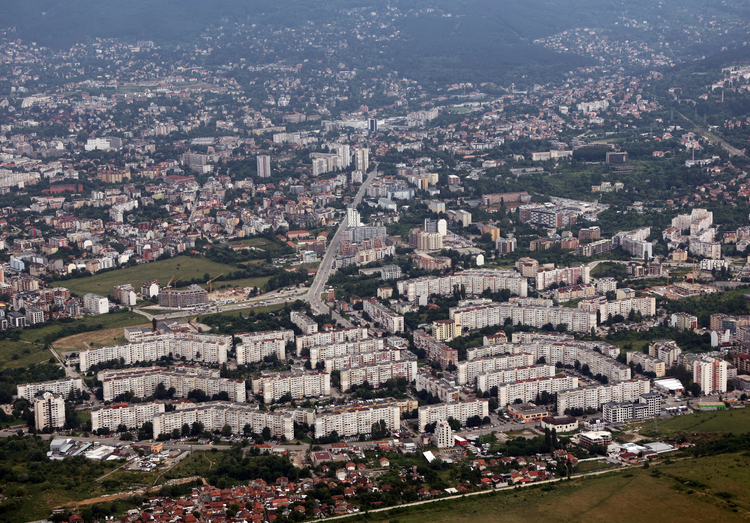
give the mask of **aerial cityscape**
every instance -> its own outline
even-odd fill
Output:
[[[86,0],[6,0],[0,24],[0,523],[278,523],[326,520],[389,522],[600,521],[741,521],[750,518],[750,235],[750,11],[745,2],[536,0],[520,3],[467,0],[334,0],[321,6],[298,0],[126,1],[116,5]]]

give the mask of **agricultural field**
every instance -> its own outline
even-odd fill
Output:
[[[370,513],[368,520],[373,522],[426,523],[495,523],[501,516],[503,521],[514,522],[548,521],[586,521],[627,522],[644,520],[694,522],[717,521],[743,521],[748,515],[745,501],[740,501],[748,480],[747,466],[748,458],[737,455],[728,455],[686,461],[647,470],[636,468],[530,489],[513,489],[484,496],[475,496],[380,513]],[[686,486],[682,475],[700,477],[711,471],[723,468],[736,459],[734,473],[721,478],[702,480],[702,485]],[[648,514],[643,513],[647,506]]]
[[[194,278],[202,278],[206,274],[213,276],[238,270],[230,265],[216,263],[203,257],[196,257],[180,256],[169,259],[115,270],[88,277],[56,282],[52,286],[66,287],[73,293],[81,297],[88,293],[94,293],[107,296],[112,294],[114,286],[126,283],[132,284],[136,289],[140,289],[141,284],[145,281],[153,279],[159,279],[162,285],[166,285],[173,276],[187,280]]]
[[[694,432],[707,433],[711,432],[740,434],[750,432],[750,408],[732,409],[724,411],[705,412],[675,416],[666,420],[658,420],[658,437],[672,437],[682,434],[687,436]],[[650,421],[643,425],[642,434],[648,436],[653,435],[653,425]]]

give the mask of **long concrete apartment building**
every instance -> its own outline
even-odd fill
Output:
[[[540,328],[547,324],[555,326],[565,324],[568,331],[584,333],[589,333],[593,327],[597,327],[597,319],[595,313],[565,307],[526,305],[520,300],[514,303],[496,303],[484,299],[482,300],[466,300],[459,302],[459,306],[450,308],[449,312],[450,316],[462,330],[476,330],[492,326],[503,326],[506,319],[510,319],[513,325],[520,324]]]
[[[557,413],[561,415],[568,409],[575,408],[599,410],[605,403],[614,402],[637,401],[639,396],[650,392],[650,380],[629,380],[613,384],[579,388],[558,393],[557,400]]]
[[[17,394],[18,398],[22,398],[31,402],[35,395],[41,392],[49,392],[67,397],[71,391],[83,391],[83,384],[81,378],[68,378],[70,379],[55,380],[17,385]]]
[[[382,338],[369,338],[364,340],[334,343],[327,345],[315,346],[309,348],[309,357],[312,365],[315,366],[318,362],[340,357],[356,354],[382,351],[384,347],[384,342]]]
[[[326,359],[324,361],[326,373],[335,370],[343,370],[368,365],[391,363],[396,362],[401,360],[401,350],[397,349],[385,349],[383,350],[362,352],[344,355]]]
[[[523,277],[515,270],[497,269],[469,269],[452,275],[438,276],[429,276],[397,282],[399,293],[407,298],[410,302],[414,302],[419,296],[428,296],[433,295],[448,296],[452,295],[455,289],[463,289],[468,296],[479,296],[486,290],[493,292],[498,292],[505,289],[509,290],[512,294],[524,297],[528,295],[528,284],[527,279]]]
[[[363,301],[363,312],[368,314],[372,319],[372,321],[379,324],[382,329],[393,333],[405,331],[404,322],[404,317],[401,315],[392,311],[383,305],[377,302],[377,298],[366,300]]]
[[[196,422],[202,423],[205,430],[212,431],[221,430],[225,425],[229,425],[232,429],[233,434],[243,434],[245,425],[249,425],[253,433],[260,434],[265,427],[269,428],[272,436],[279,438],[283,436],[288,440],[294,439],[294,416],[292,412],[279,410],[275,411],[259,411],[259,407],[246,404],[226,402],[209,402],[197,404],[181,405],[174,411],[157,414],[153,420],[154,435],[171,434],[174,429],[181,430],[184,424],[191,426]]]
[[[498,387],[503,384],[535,379],[550,378],[554,377],[556,369],[554,365],[533,365],[499,370],[478,375],[476,381],[477,390],[488,391],[496,386]]]
[[[423,406],[418,408],[419,430],[424,431],[425,425],[442,420],[446,420],[450,417],[460,421],[464,426],[469,417],[478,416],[483,418],[489,415],[488,399],[476,399],[455,403],[445,403]]]
[[[460,362],[457,366],[457,383],[461,385],[468,384],[474,386],[478,375],[505,369],[529,366],[534,364],[536,360],[532,354],[528,353],[506,353],[499,356],[484,358]]]
[[[297,357],[301,356],[300,352],[304,348],[309,348],[315,346],[327,345],[352,341],[358,341],[368,338],[368,329],[360,327],[353,328],[324,331],[305,335],[297,336],[296,339]]]
[[[483,354],[500,354],[504,352],[512,354],[519,354],[526,353],[531,355],[534,363],[543,359],[544,363],[552,365],[558,364],[575,366],[576,361],[582,366],[586,364],[593,375],[600,374],[607,377],[610,382],[629,380],[631,376],[630,367],[615,360],[621,350],[617,346],[604,342],[591,342],[568,339],[556,342],[554,337],[545,337],[541,336],[536,338],[528,338],[536,341],[521,343],[504,343],[481,347]],[[476,360],[471,359],[466,362],[467,364]],[[463,376],[459,375],[459,380],[463,380]],[[467,371],[472,368],[468,364]],[[459,365],[459,374],[462,369]]]
[[[139,341],[123,345],[101,347],[79,351],[80,371],[85,372],[93,366],[112,360],[123,360],[126,366],[141,361],[156,361],[162,357],[171,356],[177,359],[185,358],[186,360],[210,364],[221,364],[227,362],[227,352],[231,345],[231,336],[212,335],[185,333],[169,333],[165,334],[154,334],[142,336]]]
[[[341,390],[345,391],[362,384],[366,381],[375,388],[379,387],[389,379],[403,377],[409,382],[413,381],[416,377],[417,371],[417,363],[414,359],[394,362],[359,366],[340,371]]]
[[[147,403],[131,404],[124,403],[101,407],[92,409],[91,416],[92,431],[96,431],[102,428],[108,428],[112,432],[116,431],[119,425],[124,425],[130,430],[136,430],[148,421],[152,422],[157,415],[165,412],[165,404],[161,402],[151,402]]]
[[[498,385],[498,403],[502,408],[519,400],[524,403],[533,402],[539,393],[546,392],[550,394],[554,394],[578,387],[578,378],[570,376],[554,376],[552,377],[529,379],[512,383],[505,383]]]
[[[400,406],[394,402],[385,403],[342,406],[331,411],[316,413],[314,423],[316,438],[328,436],[334,431],[341,437],[357,436],[361,434],[371,434],[373,423],[378,423],[382,420],[389,431],[400,430]]]
[[[189,391],[201,389],[210,397],[226,391],[230,401],[239,402],[246,402],[246,392],[244,380],[221,378],[217,376],[218,372],[213,372],[197,367],[179,367],[171,370],[161,367],[150,367],[107,371],[99,372],[98,379],[103,383],[103,401],[110,401],[118,396],[127,392],[132,392],[136,397],[145,398],[153,395],[161,382],[168,391],[172,386],[175,390],[174,397],[181,398],[187,397]]]
[[[237,335],[239,342],[236,346],[237,363],[240,365],[262,361],[266,356],[276,355],[278,359],[282,360],[286,358],[286,343],[294,341],[294,332],[290,330],[281,330],[279,331],[267,331],[256,333],[245,333]]]
[[[307,397],[330,396],[331,391],[330,384],[330,374],[326,372],[311,372],[300,374],[283,374],[277,373],[269,375],[264,375],[252,378],[252,388],[254,395],[262,394],[265,403],[272,403],[288,393],[295,400]]]

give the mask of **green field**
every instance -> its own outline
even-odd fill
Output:
[[[0,368],[3,369],[10,367],[26,367],[48,361],[53,355],[42,345],[20,341],[2,340],[0,343]]]
[[[237,268],[230,265],[216,263],[202,257],[179,256],[166,260],[158,261],[111,271],[89,277],[56,282],[52,286],[66,287],[72,292],[81,297],[88,293],[94,293],[106,296],[112,294],[114,286],[130,282],[138,291],[143,282],[152,279],[159,279],[162,286],[166,285],[172,277],[188,280],[195,278],[202,279],[206,272],[213,277],[237,270]]]
[[[66,329],[82,324],[95,327],[101,325],[103,330],[110,329],[121,329],[128,326],[139,325],[146,323],[145,317],[133,312],[117,312],[119,313],[92,316],[70,323],[63,323],[57,322],[34,328],[26,328],[20,331],[20,341],[4,340],[0,341],[0,369],[11,367],[27,367],[34,364],[48,361],[52,356],[45,344],[45,338],[49,335],[54,335]],[[99,328],[90,334],[94,339]]]
[[[732,409],[724,411],[705,412],[675,416],[667,420],[659,420],[658,425],[658,436],[663,437],[682,433],[703,432],[720,432],[740,434],[750,432],[750,408]],[[648,435],[653,435],[653,424],[649,422],[644,424],[641,434]],[[690,405],[695,405],[698,400],[694,400]]]
[[[514,522],[549,521],[572,522],[587,521],[626,522],[652,520],[672,522],[741,521],[747,518],[746,501],[740,501],[750,475],[747,471],[748,458],[736,454],[686,461],[647,470],[638,468],[576,480],[557,483],[546,492],[542,486],[531,489],[515,489],[482,496],[475,496],[380,513],[370,513],[367,520],[372,522],[427,523],[493,523],[500,520]],[[701,477],[734,461],[736,466],[726,477],[701,480],[706,486],[702,488],[690,488],[684,484],[682,475]]]

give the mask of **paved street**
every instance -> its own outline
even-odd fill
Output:
[[[318,269],[318,271],[307,295],[307,299],[311,305],[312,309],[315,314],[326,314],[331,311],[323,302],[320,297],[323,289],[330,275],[334,259],[338,251],[338,247],[343,233],[347,226],[347,218],[343,217],[339,227],[328,247],[325,255]],[[358,191],[354,199],[353,207],[356,207],[361,202],[366,190],[376,177],[378,172],[377,167],[370,173]],[[335,318],[343,324],[349,323],[336,314]]]

